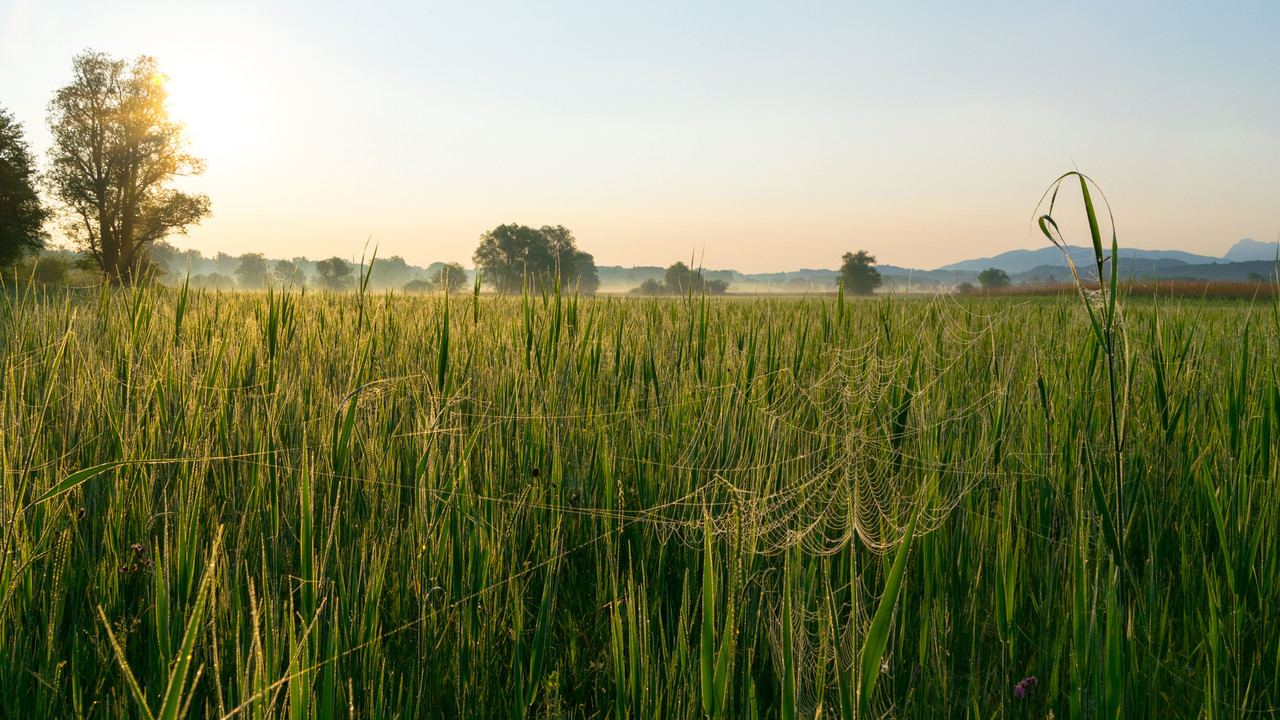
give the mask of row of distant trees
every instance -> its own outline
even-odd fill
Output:
[[[719,279],[707,279],[700,269],[693,269],[682,262],[678,262],[668,267],[661,282],[652,278],[646,280],[639,286],[630,292],[647,296],[670,295],[723,295],[727,290],[729,282]]]
[[[43,226],[57,215],[61,229],[82,254],[79,264],[96,268],[113,283],[126,283],[159,269],[174,270],[177,250],[163,241],[169,234],[182,233],[211,214],[209,197],[173,189],[175,178],[201,174],[206,163],[189,152],[184,125],[168,116],[166,77],[154,59],[143,55],[129,62],[88,50],[72,59],[72,81],[54,93],[47,115],[52,142],[43,175],[38,175],[20,124],[0,107],[0,267],[41,250],[48,238]],[[593,295],[600,287],[593,255],[578,248],[573,233],[562,225],[533,227],[508,223],[483,234],[472,259],[483,280],[500,293],[547,289],[554,283],[567,290]],[[199,283],[216,286],[263,287],[270,281],[301,283],[337,290],[353,286],[357,268],[337,256],[315,263],[309,279],[296,259],[270,262],[260,252],[240,256],[234,268],[199,274]],[[635,291],[642,294],[725,293],[728,284],[678,262],[667,269],[663,282],[648,280]],[[880,283],[869,254],[847,254],[841,278],[848,292],[869,293]],[[466,284],[466,272],[456,264],[437,267],[430,277],[402,277],[404,289],[459,288]],[[409,267],[401,257],[375,262],[376,272],[389,276]],[[39,270],[56,276],[65,260],[51,259]],[[54,206],[44,205],[36,187],[42,183]]]
[[[437,262],[425,269],[409,265],[399,256],[382,259],[367,267],[336,257],[315,261],[302,257],[272,260],[259,253],[248,253],[235,257],[222,252],[208,258],[194,250],[183,251],[161,241],[149,249],[144,268],[137,271],[151,278],[171,284],[191,283],[191,287],[228,290],[260,290],[269,286],[347,291],[355,288],[358,276],[368,271],[370,290],[393,289],[416,293],[444,290],[459,291],[470,287],[470,274],[459,264]],[[84,274],[96,272],[92,259],[67,249],[47,250],[23,262],[17,271],[19,277],[44,284],[77,284],[92,280]]]
[[[700,269],[693,269],[680,261],[668,267],[661,281],[651,277],[632,290],[633,294],[649,296],[693,294],[722,295],[728,290],[728,281],[706,278]],[[882,277],[874,266],[875,258],[864,250],[844,254],[842,261],[839,282],[847,293],[858,295],[871,295],[882,283]]]
[[[846,253],[843,257],[840,282],[846,292],[858,295],[868,295],[883,283],[879,271],[874,267],[875,257],[860,249],[857,253]],[[993,266],[979,273],[978,279],[982,289],[987,291],[1000,289],[1010,284],[1012,278],[1003,270]],[[963,283],[959,289],[962,294],[974,292],[976,288],[971,283]]]
[[[537,228],[509,223],[484,233],[473,256],[476,268],[484,282],[501,294],[518,293],[527,287],[536,292],[551,288],[557,282],[567,291],[594,294],[599,288],[598,272],[591,254],[578,249],[572,231],[560,225]],[[212,261],[220,270],[200,277],[198,285],[258,289],[273,281],[279,284],[310,285],[323,289],[339,291],[351,288],[361,267],[336,257],[315,262],[310,278],[304,266],[306,259],[268,261],[262,253],[249,253],[234,259],[220,252]],[[443,290],[457,291],[469,287],[469,274],[459,263],[435,263],[424,278],[400,256],[374,261],[370,267],[371,284],[377,288],[397,287],[409,292]],[[200,254],[195,251],[179,251],[166,243],[159,243],[151,251],[149,261],[167,270],[200,264]],[[231,263],[235,263],[234,282],[227,273]]]
[[[235,257],[220,252],[212,258],[205,258],[196,250],[181,251],[162,241],[150,249],[148,261],[156,272],[176,278],[190,277],[192,283],[198,286],[228,289],[263,289],[270,283],[280,286],[311,287],[336,291],[353,289],[358,275],[367,269],[337,256],[313,262],[301,256],[290,259],[268,260],[263,253],[248,253]],[[368,268],[370,285],[374,289],[403,289],[410,292],[422,292],[448,288],[455,291],[467,286],[468,274],[459,263],[435,263],[424,271],[420,268],[409,265],[403,257],[392,256],[374,261]]]

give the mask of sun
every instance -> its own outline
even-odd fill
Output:
[[[169,94],[170,118],[185,124],[191,139],[191,151],[212,163],[246,157],[257,150],[263,131],[262,102],[252,74],[243,72],[232,63],[224,60],[206,60],[183,63],[165,69],[165,75],[156,80],[164,84]]]

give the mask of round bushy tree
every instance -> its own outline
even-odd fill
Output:
[[[436,272],[432,274],[429,280],[430,286],[438,290],[452,293],[461,291],[466,289],[468,284],[468,277],[466,271],[460,263],[452,262],[440,265]]]
[[[353,281],[353,266],[340,258],[336,256],[316,262],[317,283],[322,288],[335,291],[344,291],[350,289]]]
[[[871,295],[882,282],[881,274],[874,266],[875,258],[864,250],[860,250],[855,253],[844,253],[840,281],[845,291],[855,295]]]
[[[585,294],[594,293],[599,285],[597,270],[592,255],[577,249],[572,232],[562,226],[544,226],[539,229],[508,223],[483,234],[473,257],[474,265],[481,273],[484,282],[491,285],[501,294],[520,293],[527,278],[534,286],[552,283],[558,276],[562,287],[567,289],[576,287]]]
[[[985,290],[990,290],[1002,288],[1010,284],[1010,276],[1002,269],[991,267],[981,272],[978,277],[980,283]]]

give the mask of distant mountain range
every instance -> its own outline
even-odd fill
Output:
[[[1122,248],[1120,254],[1122,272],[1131,268],[1156,269],[1238,262],[1275,261],[1277,257],[1277,242],[1265,243],[1250,239],[1243,239],[1237,242],[1222,258],[1179,251],[1149,250]],[[938,270],[979,272],[994,266],[1011,274],[1027,272],[1044,266],[1066,266],[1063,252],[1053,245],[1031,250],[1017,250],[990,257],[967,260],[943,266]],[[1071,258],[1079,268],[1091,267],[1095,262],[1092,247],[1069,246]]]
[[[1276,260],[1277,247],[1280,241],[1267,243],[1246,238],[1238,241],[1222,258],[1229,262],[1272,261]]]
[[[1220,257],[1177,251],[1122,248],[1120,254],[1120,271],[1123,276],[1141,279],[1185,279],[1219,281],[1241,281],[1274,277],[1279,243],[1242,239]],[[1063,251],[1050,245],[1042,248],[1009,251],[995,256],[966,260],[929,270],[883,264],[877,266],[885,280],[885,289],[947,287],[966,282],[975,283],[980,272],[989,268],[1004,269],[1014,283],[1039,282],[1065,282],[1070,280],[1070,271]],[[784,272],[745,274],[730,270],[706,272],[710,275],[730,281],[730,292],[826,290],[834,286],[840,272],[830,269],[804,269]],[[634,277],[636,285],[649,276],[661,278],[663,268],[609,268],[601,267],[601,284],[624,284]],[[1070,256],[1082,278],[1091,279],[1097,273],[1092,247],[1068,246]]]

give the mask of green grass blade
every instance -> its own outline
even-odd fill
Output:
[[[861,660],[861,686],[859,703],[864,717],[869,713],[871,695],[874,691],[888,637],[893,615],[907,560],[913,542],[916,524],[920,511],[918,507],[908,524],[887,580],[884,592],[865,640]]]
[[[548,631],[551,624],[551,614],[555,601],[556,560],[548,562],[542,597],[537,617],[537,626],[534,633],[529,675],[529,696],[527,700],[530,704],[536,697],[538,688],[541,684],[548,639]],[[558,541],[558,533],[554,533],[552,541],[552,553]]]
[[[446,383],[448,364],[449,338],[449,296],[447,292],[443,300],[444,304],[439,335],[439,347],[437,377],[437,388],[443,398],[446,391]]]
[[[68,476],[30,503],[25,509],[29,509],[36,506],[73,489],[99,474],[118,467],[132,464],[136,461],[125,460],[104,463],[80,470]]]
[[[713,695],[715,699],[716,717],[723,717],[725,709],[725,703],[732,658],[736,644],[735,607],[732,598],[728,598],[726,605],[724,626],[721,635],[721,643],[715,667],[713,683]]]
[[[1097,219],[1096,212],[1088,186],[1088,180],[1083,174],[1075,173],[1079,181],[1081,189],[1089,227],[1092,244],[1095,251],[1095,258],[1099,274],[1099,282],[1103,280],[1103,272],[1104,254],[1100,229]]]
[[[704,516],[703,600],[703,610],[701,640],[701,662],[700,667],[703,710],[707,716],[713,716],[715,712],[714,679],[713,663],[714,651],[715,599],[715,583],[712,544],[713,537],[711,521],[709,514]]]
[[[182,644],[175,664],[170,674],[163,704],[157,716],[157,720],[177,720],[182,706],[182,693],[192,659],[194,644],[203,623],[203,615],[217,567],[223,528],[219,527],[214,537],[204,575],[183,638]]]
[[[1207,472],[1198,472],[1211,513],[1217,534],[1218,542],[1230,591],[1233,597],[1237,597],[1236,580],[1234,570],[1235,562],[1232,556],[1233,545],[1230,539],[1229,530],[1218,495]]]
[[[783,678],[781,720],[795,720],[798,711],[795,679],[797,670],[794,653],[793,623],[794,619],[793,578],[795,571],[792,558],[793,553],[789,553],[788,562],[784,567],[783,578],[782,634]]]
[[[1090,478],[1090,485],[1096,508],[1100,517],[1105,540],[1115,562],[1119,565],[1122,560],[1121,551],[1115,521],[1111,512],[1104,488],[1101,483],[1100,474],[1094,462],[1092,454],[1086,444],[1084,448],[1086,465]]]
[[[374,344],[370,342],[366,351],[363,355],[355,377],[356,388],[349,393],[341,403],[346,405],[345,412],[334,417],[334,433],[332,451],[332,466],[334,471],[338,472],[344,467],[350,451],[350,443],[355,421],[359,395],[367,386],[362,384],[366,369],[370,363],[374,352]]]
[[[101,606],[97,606],[98,613],[114,652],[137,705],[144,717],[150,720],[155,720],[155,716],[148,707],[145,695],[130,668],[124,653],[115,636]]]

